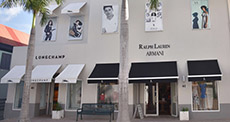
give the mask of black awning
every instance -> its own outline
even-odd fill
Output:
[[[118,83],[119,67],[119,63],[110,63],[106,64],[96,64],[96,65],[93,70],[89,77],[88,78],[88,83]]]
[[[132,63],[131,68],[129,75],[129,83],[143,83],[160,82],[175,82],[178,80],[177,63],[176,61],[172,61],[168,62],[146,62]]]
[[[191,81],[212,81],[221,80],[222,74],[219,67],[218,62],[217,60],[194,60],[192,61],[187,61],[188,69],[188,80]]]

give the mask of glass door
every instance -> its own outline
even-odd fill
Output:
[[[49,108],[50,102],[49,104],[50,89],[50,83],[39,83],[41,84],[37,84],[39,88],[40,100],[39,110],[40,108],[39,112],[39,115],[49,115]]]
[[[177,105],[178,103],[178,99],[177,95],[178,97],[177,88],[177,84],[178,83],[174,82],[172,83],[171,84],[171,115],[175,117],[179,116],[178,115],[178,110],[176,109],[178,109]]]
[[[145,84],[144,100],[144,112],[145,116],[157,116],[159,115],[158,110],[158,83],[148,83],[150,84]]]
[[[48,98],[47,94],[48,96],[47,92],[48,94],[47,84],[43,83],[38,85],[40,85],[40,110],[41,110],[45,109],[46,111],[47,105],[47,98]]]
[[[53,109],[55,109],[56,105],[54,105],[58,103],[58,94],[59,84],[55,83],[54,85],[54,89],[53,100]]]

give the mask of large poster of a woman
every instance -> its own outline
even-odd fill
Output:
[[[71,17],[70,21],[69,32],[69,40],[81,40],[83,36],[83,29],[84,25],[83,21],[83,17],[79,16],[79,17],[74,16],[76,17]]]
[[[56,28],[57,22],[57,18],[49,18],[47,22],[44,27],[43,32],[43,41],[55,41],[56,39],[56,30],[57,26]]]
[[[210,16],[209,11],[208,0],[191,0],[191,7],[192,23],[192,28],[195,29],[210,29],[210,18],[209,14]]]
[[[157,6],[157,9],[155,10],[153,9],[152,11],[150,8],[150,4],[148,1],[145,5],[145,31],[162,31],[163,29],[162,14],[162,2],[159,2]]]

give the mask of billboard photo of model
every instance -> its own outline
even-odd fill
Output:
[[[105,5],[103,6],[102,15],[102,33],[114,33],[118,32],[118,5]]]
[[[163,29],[162,14],[162,2],[159,2],[157,8],[158,9],[155,9],[151,10],[150,8],[150,4],[148,1],[145,5],[145,31],[162,31]]]
[[[209,15],[210,15],[209,13],[208,0],[191,0],[191,7],[192,23],[192,28],[195,29],[210,29],[210,19]]]
[[[81,17],[71,17],[69,31],[69,39],[71,40],[75,40],[76,39],[77,40],[82,39],[83,31],[83,22]]]
[[[44,29],[43,34],[43,41],[55,41],[56,39],[56,18],[51,18],[49,19],[48,19],[47,23],[45,25],[43,31]]]

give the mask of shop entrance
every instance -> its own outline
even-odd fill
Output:
[[[58,94],[59,84],[54,84],[54,89],[53,100],[53,104],[52,109],[57,109],[55,108],[57,103],[58,103]]]
[[[52,98],[51,96],[53,95],[50,95],[54,93],[51,91],[52,83],[40,83],[42,84],[38,84],[40,88],[40,94],[39,92],[40,96],[40,108],[39,115],[49,115],[50,113],[51,105],[50,107],[51,103],[52,102],[50,102]]]
[[[177,117],[177,90],[176,92],[177,87],[176,83],[148,83],[150,84],[145,84],[145,88],[144,103],[144,112],[145,116],[154,116],[165,115],[169,115]]]
[[[158,106],[158,83],[148,83],[150,84],[145,84],[145,88],[144,103],[144,112],[145,116],[157,116],[159,115]]]
[[[58,92],[59,84],[55,84],[52,82],[53,83],[50,83],[46,84],[48,83],[39,84],[40,86],[40,109],[39,114],[42,115],[51,115],[52,111],[55,106],[55,105],[58,101]]]
[[[171,88],[170,83],[159,83],[159,114],[162,115],[169,115],[171,114],[170,110],[171,106]]]

